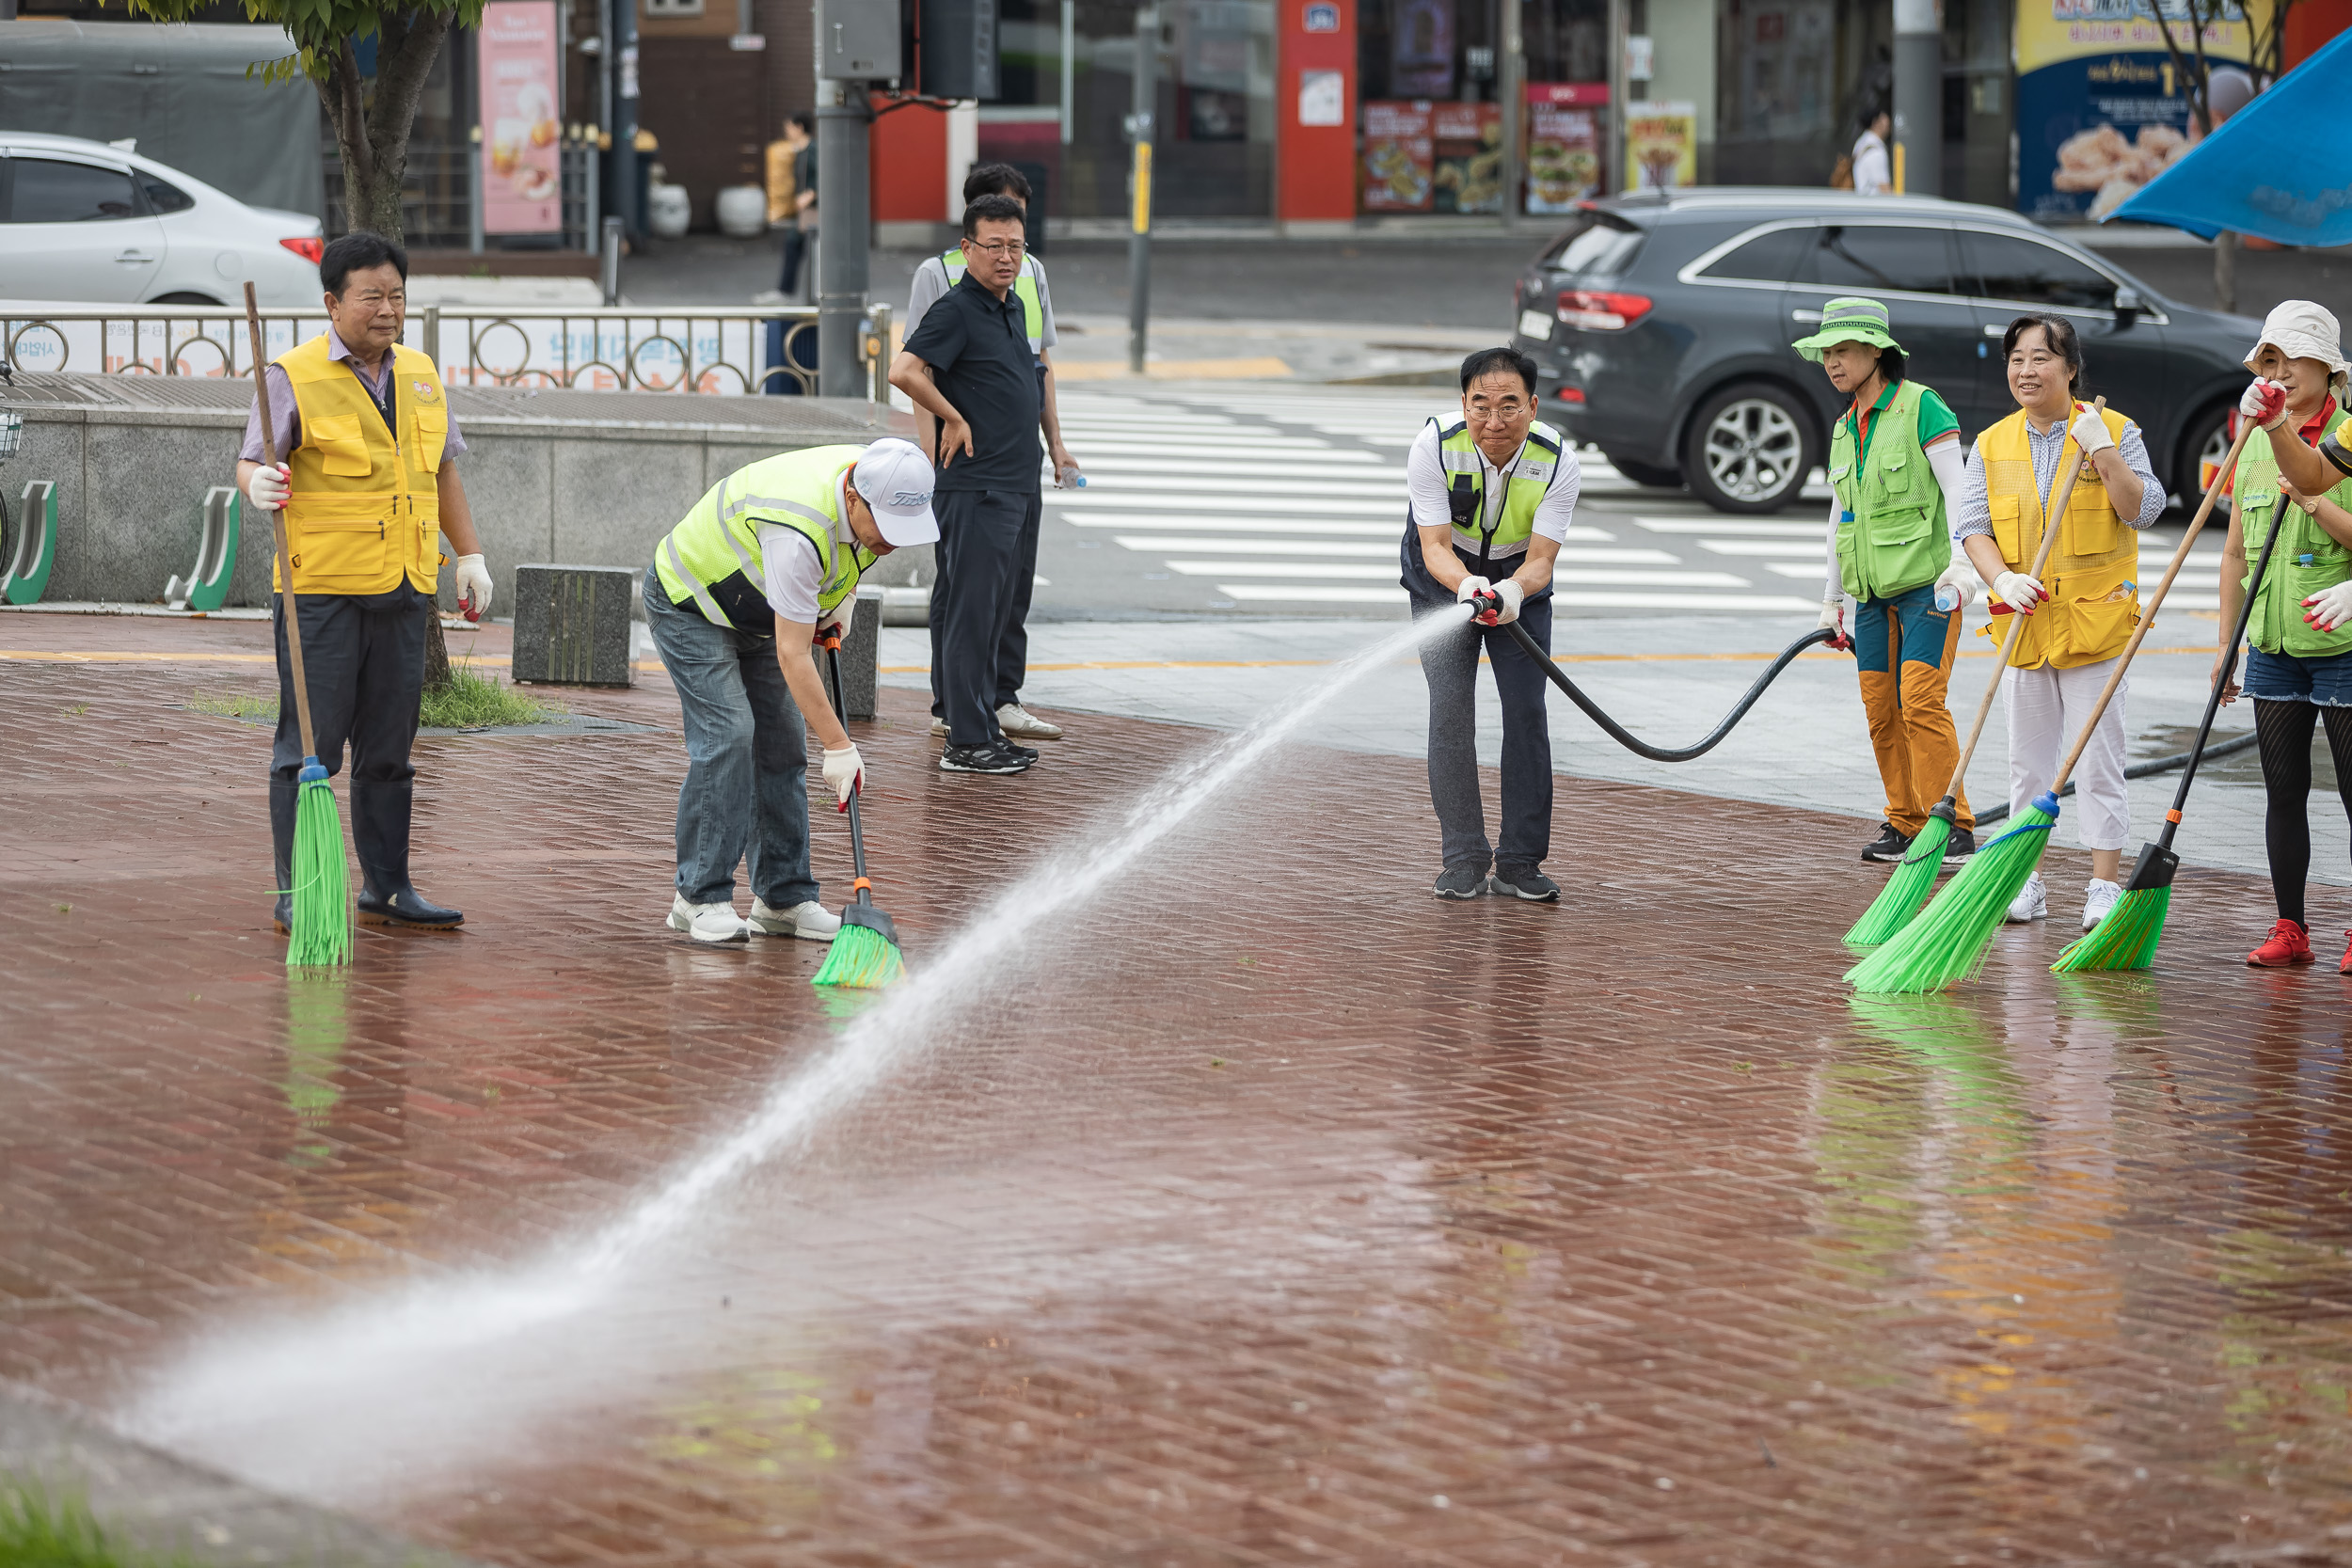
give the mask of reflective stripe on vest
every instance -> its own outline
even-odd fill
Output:
[[[1917,437],[1918,409],[1925,389],[1915,380],[1899,381],[1886,406],[1872,415],[1872,437],[1867,456],[1858,456],[1859,434],[1851,411],[1836,422],[1828,471],[1842,510],[1836,546],[1842,586],[1856,598],[1883,599],[1924,586],[1941,575],[1950,560],[1949,530],[1943,495]]]
[[[286,513],[295,594],[365,594],[390,592],[405,578],[419,592],[433,593],[437,579],[437,476],[449,429],[445,391],[430,356],[396,343],[391,346],[391,424],[348,361],[329,358],[329,339],[324,333],[274,361],[287,374],[300,422],[300,442],[289,452],[290,490]],[[273,587],[283,589],[279,563],[273,558]]]
[[[2233,489],[2249,568],[2241,586],[2251,579],[2251,563],[2258,559],[2274,515],[2279,519],[2278,540],[2262,583],[2256,591],[2248,634],[2250,644],[2264,652],[2304,657],[2326,657],[2352,651],[2352,626],[2324,633],[2304,621],[2302,600],[2352,577],[2352,555],[2298,505],[2282,499],[2276,457],[2267,439],[2250,439],[2241,452]],[[2352,510],[2352,477],[2326,492],[2326,499]],[[2340,409],[2322,431],[2323,439],[2341,431],[2346,416]]]
[[[1439,459],[1446,475],[1450,497],[1466,488],[1476,503],[1471,515],[1480,526],[1471,530],[1454,525],[1454,546],[1486,560],[1520,552],[1533,534],[1533,522],[1537,506],[1558,475],[1565,442],[1557,430],[1541,421],[1533,422],[1515,463],[1506,467],[1509,477],[1492,533],[1486,533],[1486,498],[1484,487],[1486,464],[1464,420],[1458,417],[1446,423],[1431,419],[1439,435]]]
[[[742,622],[767,605],[758,527],[762,522],[788,527],[811,541],[820,562],[819,610],[828,613],[854,591],[863,570],[876,559],[860,548],[839,549],[838,500],[842,480],[866,449],[857,445],[834,445],[779,454],[744,467],[711,488],[665,538],[656,553],[656,573],[674,604],[690,597],[712,624],[750,632],[767,628]]]
[[[1025,253],[1020,271],[1011,291],[1023,305],[1026,336],[1033,356],[1042,354],[1042,309],[1038,288],[1034,259]],[[950,289],[959,283],[968,268],[961,250],[960,246],[944,253],[941,258]]]
[[[2025,414],[2022,408],[1980,435],[1976,445],[1984,468],[1994,541],[2010,570],[2028,572],[2042,542],[2045,506],[2065,481],[2068,462],[2079,463],[2080,471],[2062,523],[2062,531],[2041,577],[2050,597],[2022,625],[2009,663],[2019,668],[2074,668],[2120,656],[2138,618],[2138,534],[2115,511],[2102,479],[2068,436],[2063,444],[2049,498],[2038,490]],[[2117,446],[2130,420],[2111,409],[2102,416]],[[1997,643],[2008,630],[2009,616],[1996,614],[1983,631]]]

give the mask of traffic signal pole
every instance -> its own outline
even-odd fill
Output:
[[[866,372],[860,360],[869,279],[870,209],[869,144],[872,117],[866,82],[819,79],[817,97],[818,208],[817,284],[819,395],[856,399],[866,395]]]
[[[1908,195],[1940,195],[1942,112],[1941,27],[1938,0],[1894,0],[1893,116],[1899,188]]]
[[[1150,297],[1150,235],[1159,16],[1156,5],[1141,5],[1136,9],[1132,104],[1126,126],[1132,142],[1131,182],[1132,222],[1129,261],[1130,285],[1130,371],[1140,377],[1145,371]]]

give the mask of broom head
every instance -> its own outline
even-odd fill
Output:
[[[842,911],[843,927],[831,945],[827,959],[812,978],[813,985],[862,989],[882,989],[903,977],[905,970],[891,917],[869,903],[850,902]]]
[[[1881,893],[1843,939],[1849,947],[1868,948],[1884,944],[1907,926],[1932,892],[1953,828],[1955,802],[1948,797],[1931,809],[1928,818],[1913,840],[1903,861],[1883,887]]]
[[[1896,937],[1848,971],[1845,978],[1862,991],[1879,993],[1923,993],[1940,990],[1973,975],[1980,967],[1993,934],[1998,929],[2010,906],[2038,866],[2058,812],[2058,800],[2045,791],[2016,824],[1980,850]]]
[[[307,757],[299,777],[292,865],[290,938],[286,960],[289,966],[327,966],[347,964],[352,955],[346,860],[339,813],[326,770],[315,757]]]
[[[2147,843],[2140,849],[2133,876],[2123,895],[2095,928],[2067,947],[2051,968],[2056,973],[2135,971],[2151,967],[2164,930],[2173,879],[2179,864],[2178,855],[2159,843]]]

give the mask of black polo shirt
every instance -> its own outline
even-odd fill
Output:
[[[903,348],[931,367],[939,392],[972,427],[973,451],[946,453],[935,487],[943,491],[1000,491],[1035,495],[1041,490],[1041,381],[1027,340],[1024,307],[1013,290],[1001,301],[969,270],[962,278],[926,311]]]

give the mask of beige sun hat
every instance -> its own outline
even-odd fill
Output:
[[[2274,308],[2265,320],[2261,335],[2243,363],[2251,372],[2264,346],[2275,346],[2289,358],[2312,358],[2328,365],[2331,381],[2341,390],[2351,369],[2342,351],[2340,324],[2334,314],[2313,301],[2290,299]]]

